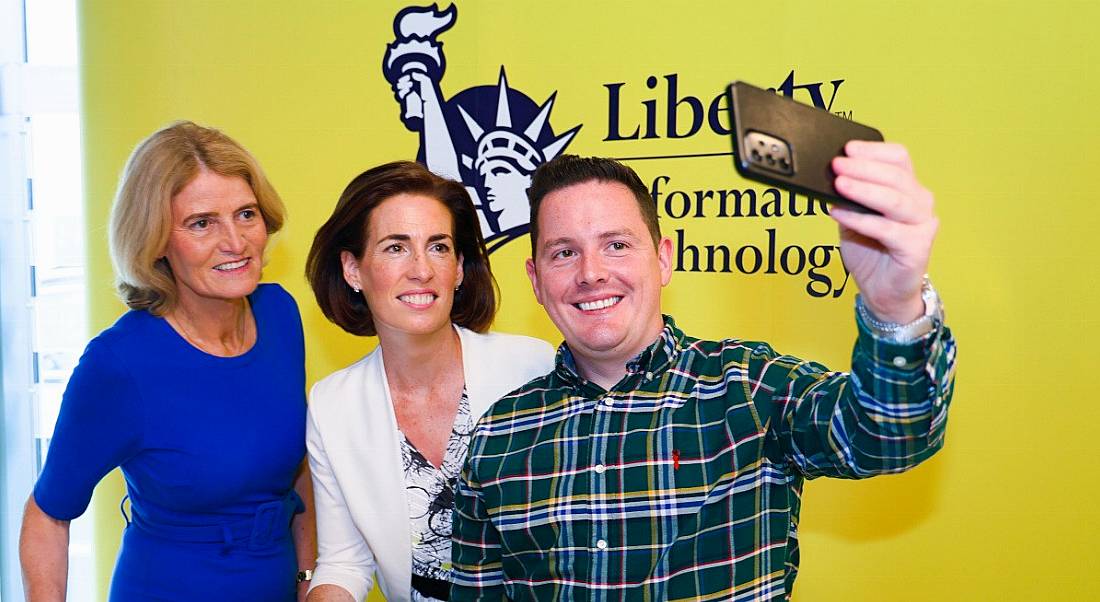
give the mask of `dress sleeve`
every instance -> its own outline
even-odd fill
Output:
[[[339,484],[335,476],[311,407],[308,413],[307,430],[307,446],[310,470],[312,475],[317,534],[318,556],[310,589],[326,584],[338,586],[345,590],[356,600],[363,600],[372,588],[376,564],[373,554],[354,522]],[[315,400],[316,387],[310,397]]]
[[[857,317],[860,335],[854,348],[851,373],[831,372],[821,365],[775,354],[766,344],[755,349],[749,362],[754,402],[770,418],[769,423],[788,461],[807,478],[822,476],[860,478],[908,470],[932,455],[943,446],[948,408],[953,393],[955,368],[955,343],[950,330],[942,326],[913,343],[897,344],[877,339]]]
[[[96,484],[108,473],[139,451],[142,438],[142,426],[140,395],[137,385],[125,367],[105,342],[96,339],[89,344],[74,371],[66,388],[44,467],[33,492],[36,503],[47,514],[58,520],[71,520],[81,515],[86,509]]]

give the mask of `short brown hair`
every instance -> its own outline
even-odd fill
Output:
[[[598,157],[582,157],[575,155],[563,154],[539,166],[533,175],[531,184],[527,192],[530,203],[530,230],[532,254],[533,258],[537,254],[538,214],[542,200],[550,193],[569,186],[594,180],[604,182],[618,182],[627,187],[636,199],[643,220],[648,228],[655,247],[661,239],[660,227],[655,202],[647,188],[633,169],[613,159]]]
[[[116,272],[116,284],[120,297],[132,309],[147,310],[155,315],[162,315],[173,308],[177,295],[174,275],[163,255],[171,230],[171,200],[205,168],[222,176],[242,178],[251,188],[269,234],[280,231],[285,218],[285,207],[255,158],[237,142],[218,130],[201,126],[189,121],[178,121],[158,130],[137,145],[123,170],[111,211],[108,235],[111,256]]]
[[[450,315],[452,322],[474,331],[486,332],[496,314],[497,285],[492,273],[476,210],[463,184],[436,175],[419,163],[408,161],[397,161],[371,168],[354,178],[343,191],[331,216],[316,234],[307,259],[306,276],[314,292],[318,304],[327,318],[351,334],[373,336],[376,332],[371,311],[362,295],[353,291],[344,279],[341,252],[348,251],[358,259],[363,257],[371,212],[387,199],[402,193],[422,194],[441,202],[451,214],[456,251],[462,255],[463,279],[461,289],[456,294]]]

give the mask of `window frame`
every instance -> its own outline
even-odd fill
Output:
[[[48,439],[41,437],[41,386],[45,375],[40,365],[40,334],[36,328],[45,270],[37,269],[36,240],[34,129],[36,118],[46,119],[55,114],[80,116],[78,67],[74,64],[46,64],[29,55],[28,14],[47,19],[52,32],[31,42],[50,44],[55,37],[66,11],[56,11],[56,2],[29,0],[0,0],[0,377],[0,451],[0,599],[10,602],[25,601],[17,546],[24,507],[44,459]],[[72,523],[75,536],[70,539],[69,600],[91,600],[97,595],[94,579],[94,558],[88,555],[92,517],[91,513]],[[80,311],[87,315],[86,283],[83,274],[80,279],[83,292]],[[83,547],[79,561],[74,563],[73,547]],[[71,40],[63,38],[59,47],[71,49]],[[51,211],[42,212],[41,201],[37,218],[42,221]],[[83,188],[72,202],[83,203]],[[81,270],[85,270],[86,256],[80,252]],[[58,0],[69,5],[75,12],[75,0]],[[78,587],[74,588],[73,574],[80,574]],[[86,226],[79,222],[78,229],[86,233]],[[86,325],[81,338],[87,343]]]

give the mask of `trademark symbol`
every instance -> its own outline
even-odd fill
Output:
[[[838,111],[834,112],[834,115],[849,120],[853,120],[853,113],[851,109],[847,111]]]

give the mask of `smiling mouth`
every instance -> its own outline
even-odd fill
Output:
[[[604,309],[611,307],[615,305],[622,300],[623,296],[614,296],[594,301],[572,304],[583,311],[592,311]]]
[[[436,295],[429,293],[419,293],[417,294],[411,294],[401,295],[397,298],[403,302],[415,305],[427,305],[435,301]]]
[[[214,269],[220,271],[232,271],[243,267],[248,264],[250,258],[244,258],[244,259],[234,262],[225,263],[214,266],[213,270]]]

